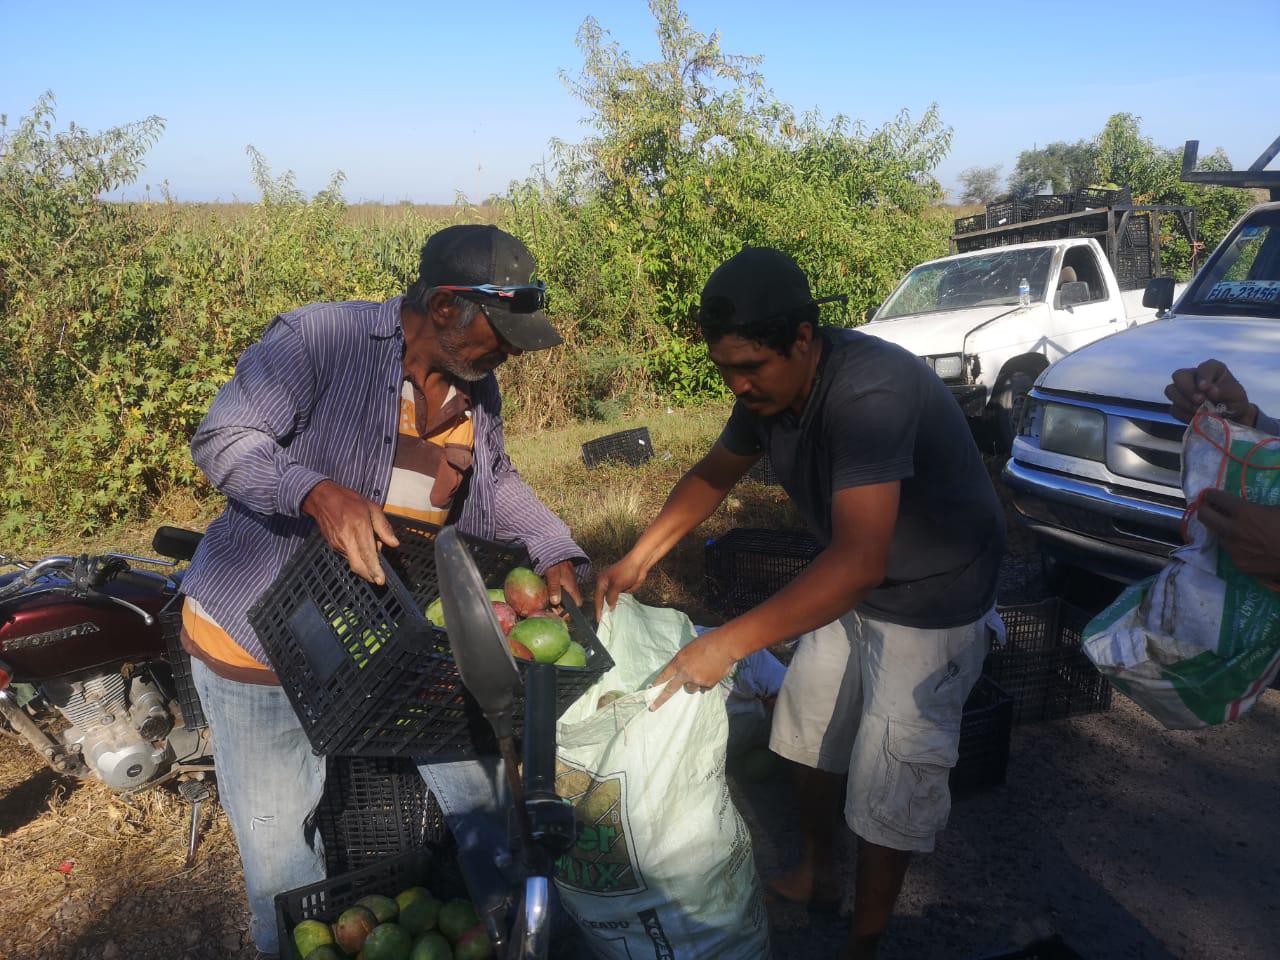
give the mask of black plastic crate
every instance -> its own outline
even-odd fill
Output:
[[[746,477],[761,484],[775,486],[779,484],[779,480],[773,469],[770,457],[766,454],[759,459],[747,472]]]
[[[1124,236],[1125,241],[1131,248],[1146,248],[1150,246],[1152,232],[1151,228],[1150,215],[1145,213],[1132,213],[1127,220]]]
[[[710,606],[728,617],[737,616],[765,601],[801,573],[823,549],[820,543],[806,531],[740,528],[707,542],[705,549],[705,564]]]
[[[1039,941],[1017,950],[981,957],[976,960],[1084,960],[1083,956],[1067,945],[1058,934],[1048,939]]]
[[[986,223],[988,228],[1003,227],[1023,222],[1030,217],[1030,205],[1024,201],[1018,200],[1005,200],[989,204],[986,209]]]
[[[582,455],[584,463],[588,469],[610,462],[639,466],[653,458],[653,447],[647,427],[641,427],[616,433],[592,440],[582,445]]]
[[[1069,194],[1034,195],[1030,201],[1032,219],[1062,215],[1071,212],[1073,207],[1073,197]]]
[[[981,237],[961,239],[956,241],[956,249],[957,253],[964,253],[987,248],[988,245],[987,238]]]
[[[1044,241],[1061,239],[1067,237],[1068,223],[1063,221],[1041,224],[1028,224],[1022,232],[1022,238],[1024,242]]]
[[[986,659],[983,673],[1014,699],[1012,719],[1015,725],[1057,719],[1109,710],[1112,700],[1112,688],[1081,650],[1082,632],[1089,619],[1086,613],[1056,598],[999,608],[1009,638],[1004,648],[993,648]]]
[[[348,907],[364,896],[377,893],[392,897],[412,886],[426,886],[438,899],[467,898],[469,894],[462,873],[455,860],[437,851],[423,849],[395,857],[387,858],[365,867],[313,884],[279,894],[275,898],[276,918],[281,960],[301,960],[293,943],[292,929],[303,920],[315,919],[331,923]]]
[[[1069,221],[1068,235],[1072,237],[1083,236],[1093,236],[1105,234],[1107,230],[1106,215],[1100,214],[1096,216],[1091,216],[1074,219]]]
[[[495,751],[493,733],[478,706],[461,683],[445,632],[430,625],[421,611],[439,596],[434,567],[434,525],[393,520],[401,546],[380,556],[387,583],[380,589],[352,574],[346,560],[327,545],[317,530],[310,535],[248,615],[316,753],[410,758],[428,762],[465,759]],[[575,639],[587,650],[588,666],[557,670],[557,715],[561,714],[613,664],[582,612],[567,594],[561,598]],[[465,537],[487,586],[500,586],[510,568],[511,558],[524,556],[518,548]],[[523,723],[524,695],[516,694],[515,725],[518,733]]]
[[[954,224],[954,233],[957,235],[979,231],[986,228],[986,213],[982,212],[964,217],[955,219]]]
[[[1081,187],[1076,192],[1073,201],[1073,210],[1077,212],[1089,209],[1096,209],[1120,206],[1127,206],[1132,204],[1131,190],[1127,187],[1117,188]]]
[[[179,707],[182,713],[183,726],[190,731],[197,731],[207,727],[207,721],[192,676],[190,656],[182,646],[180,637],[182,626],[182,603],[180,598],[159,616]]]
[[[316,811],[316,823],[324,843],[327,873],[334,875],[368,865],[387,856],[400,854],[429,845],[442,845],[448,836],[439,804],[428,790],[415,764],[410,760],[399,758],[328,757],[326,767],[325,791]]]
[[[1150,248],[1142,248],[1134,250],[1122,250],[1115,255],[1115,275],[1121,289],[1134,289],[1144,287],[1153,275],[1152,252]]]
[[[1013,718],[1013,698],[987,677],[979,677],[965,704],[962,719],[958,759],[950,775],[950,785],[953,795],[962,796],[1005,783]]]

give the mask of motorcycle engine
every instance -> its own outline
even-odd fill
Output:
[[[153,779],[168,758],[168,745],[155,746],[149,741],[162,739],[173,724],[161,694],[149,681],[137,676],[128,680],[120,673],[109,673],[72,681],[60,680],[46,684],[43,691],[47,700],[55,706],[72,726],[58,735],[70,751],[79,753],[90,769],[105,783],[115,789],[125,790],[140,786]]]

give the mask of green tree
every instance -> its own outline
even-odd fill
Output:
[[[1141,133],[1141,119],[1129,113],[1117,113],[1110,118],[1096,140],[1098,177],[1101,181],[1130,187],[1137,203],[1188,205],[1196,210],[1199,239],[1207,251],[1217,245],[1237,219],[1253,205],[1255,198],[1251,192],[1234,188],[1191,184],[1181,180],[1182,149],[1161,147]],[[1170,224],[1162,237],[1164,265],[1180,276],[1188,276],[1189,248],[1185,237]],[[1220,147],[1198,160],[1197,168],[1205,170],[1231,170],[1230,159]]]
[[[829,320],[851,322],[884,296],[908,266],[945,249],[945,223],[924,213],[943,194],[932,172],[949,147],[950,134],[933,107],[917,120],[905,114],[874,130],[840,116],[800,115],[768,92],[756,58],[726,53],[717,36],[697,32],[674,0],[651,0],[660,57],[650,62],[636,61],[592,18],[578,32],[583,69],[565,82],[587,108],[591,134],[578,146],[555,142],[549,168],[511,189],[506,221],[529,241],[555,290],[563,325],[574,328],[574,343],[594,343],[577,412],[592,415],[650,390],[680,400],[712,396],[723,390],[690,319],[702,285],[714,267],[746,244],[777,246],[796,257],[821,293],[848,292],[850,308],[832,311]],[[538,361],[550,365],[565,362],[573,351]]]
[[[960,197],[961,203],[986,205],[999,197],[1003,188],[999,165],[970,167],[959,174]]]
[[[1073,143],[1060,141],[1019,153],[1013,174],[1009,177],[1009,187],[1012,194],[1019,197],[1029,196],[1040,191],[1048,183],[1053,193],[1069,193],[1097,181],[1097,147],[1092,141],[1079,140]]]

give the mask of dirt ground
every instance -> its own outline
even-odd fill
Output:
[[[881,956],[886,960],[966,960],[1010,949],[1037,937],[1057,932],[1087,960],[1265,958],[1280,954],[1280,836],[1273,824],[1280,807],[1280,691],[1272,691],[1241,722],[1201,733],[1169,733],[1119,695],[1109,713],[1015,728],[1006,785],[957,802],[936,853],[915,861]],[[49,773],[19,743],[0,738],[0,956],[17,960],[200,960],[253,958],[237,854],[226,819],[215,807],[202,818],[203,839],[195,865],[184,867],[188,808],[165,788],[122,799],[98,784],[71,784]],[[741,809],[751,826],[761,873],[766,876],[792,860],[799,840],[785,776],[766,783],[734,784]],[[836,957],[848,918],[817,915],[785,905],[772,913],[774,956],[780,960]],[[1044,595],[1031,543],[1014,531],[1001,582],[1002,599],[1015,601]],[[1095,607],[1107,602],[1107,588],[1085,581],[1072,599]],[[852,884],[852,856],[847,848],[848,884]]]

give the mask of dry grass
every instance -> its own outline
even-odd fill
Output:
[[[4,821],[0,839],[0,942],[4,956],[54,958],[248,957],[254,955],[244,944],[247,919],[239,861],[228,822],[220,810],[206,803],[202,812],[202,835],[195,865],[185,868],[188,808],[168,787],[124,797],[97,783],[73,784],[50,775],[28,749],[6,739],[0,746],[0,808]]]

